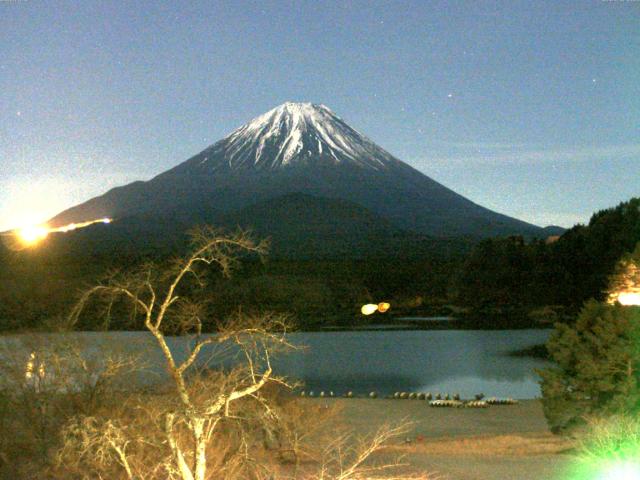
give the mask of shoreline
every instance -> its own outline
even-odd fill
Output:
[[[489,478],[496,480],[514,480],[564,479],[563,473],[569,468],[573,460],[571,453],[573,445],[570,441],[549,431],[539,400],[522,400],[516,405],[494,406],[484,409],[432,408],[423,402],[380,399],[316,399],[303,399],[307,402],[325,401],[328,406],[335,406],[340,413],[341,423],[358,436],[370,435],[383,424],[397,425],[408,420],[411,424],[409,432],[402,438],[396,439],[381,454],[379,459],[391,458],[395,455],[402,455],[413,472],[433,474],[437,479],[466,480],[477,480]]]
[[[392,320],[387,322],[366,323],[342,325],[331,325],[314,328],[301,327],[292,329],[289,333],[341,332],[382,331],[409,331],[442,330],[489,331],[534,330],[553,330],[553,326],[537,324],[517,325],[498,327],[482,325],[476,322],[472,322],[461,319],[422,321],[413,321],[401,319],[397,321]],[[32,329],[24,329],[0,330],[0,336],[5,336],[31,334],[42,334],[82,332],[108,332],[112,333],[121,332],[146,332],[144,328],[99,330],[71,330],[48,328],[34,328]],[[213,334],[217,331],[203,331],[202,334]]]

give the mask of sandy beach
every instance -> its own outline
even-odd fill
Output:
[[[333,405],[341,410],[342,417],[348,428],[360,435],[369,435],[385,423],[398,424],[404,421],[413,422],[407,435],[393,443],[382,455],[402,454],[413,471],[430,473],[432,478],[458,480],[542,480],[563,480],[567,477],[563,474],[572,462],[571,444],[565,440],[549,433],[539,400],[525,400],[516,405],[497,406],[481,409],[433,408],[426,401],[353,398],[349,399],[316,399],[304,400],[311,402],[324,402],[329,406]]]

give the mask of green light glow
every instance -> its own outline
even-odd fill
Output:
[[[614,463],[609,466],[604,468],[602,472],[596,477],[596,480],[640,480],[640,467],[639,463],[626,461],[624,462]]]
[[[634,415],[619,415],[606,418],[593,419],[587,431],[579,435],[576,446],[576,455],[575,460],[565,473],[559,480],[640,480],[640,418]]]
[[[640,480],[640,462],[637,460],[625,460],[613,459],[611,460],[604,460],[597,463],[593,461],[584,462],[580,460],[561,476],[556,479],[559,480]]]

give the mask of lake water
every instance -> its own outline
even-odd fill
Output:
[[[547,363],[539,359],[508,356],[509,352],[545,342],[549,335],[550,330],[512,330],[490,331],[464,330],[402,330],[398,331],[381,330],[373,331],[310,332],[290,334],[291,343],[307,347],[303,350],[278,356],[273,360],[274,370],[277,374],[304,381],[304,390],[334,391],[338,396],[349,390],[362,395],[374,390],[383,396],[397,391],[459,394],[467,399],[480,392],[488,396],[521,398],[534,398],[540,395],[538,378],[533,369],[545,367]],[[149,334],[143,332],[75,333],[91,351],[115,345],[133,352],[152,346],[150,361],[159,371],[164,363]],[[20,335],[1,338],[3,344],[11,350],[38,350],[38,345],[15,348],[22,342]],[[184,338],[169,338],[170,346],[178,358],[184,355],[187,343]],[[49,346],[57,338],[55,334],[44,334],[34,343]],[[212,352],[204,352],[207,358]]]
[[[399,391],[458,393],[467,399],[480,391],[488,396],[510,396],[514,398],[534,398],[540,395],[538,378],[533,369],[548,366],[547,362],[536,358],[508,356],[509,352],[545,342],[551,331],[545,330],[478,331],[474,330],[402,330],[397,331],[317,332],[295,334],[296,342],[307,345],[308,351],[279,359],[275,362],[277,370],[304,381],[306,390],[343,392],[349,390],[362,394],[374,390],[384,395]]]

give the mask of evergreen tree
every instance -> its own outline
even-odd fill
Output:
[[[593,415],[635,413],[640,404],[640,307],[631,307],[618,304],[608,305],[591,300],[585,304],[575,325],[558,324],[546,346],[557,366],[540,371],[544,413],[553,432],[566,430],[582,423],[585,417]]]

